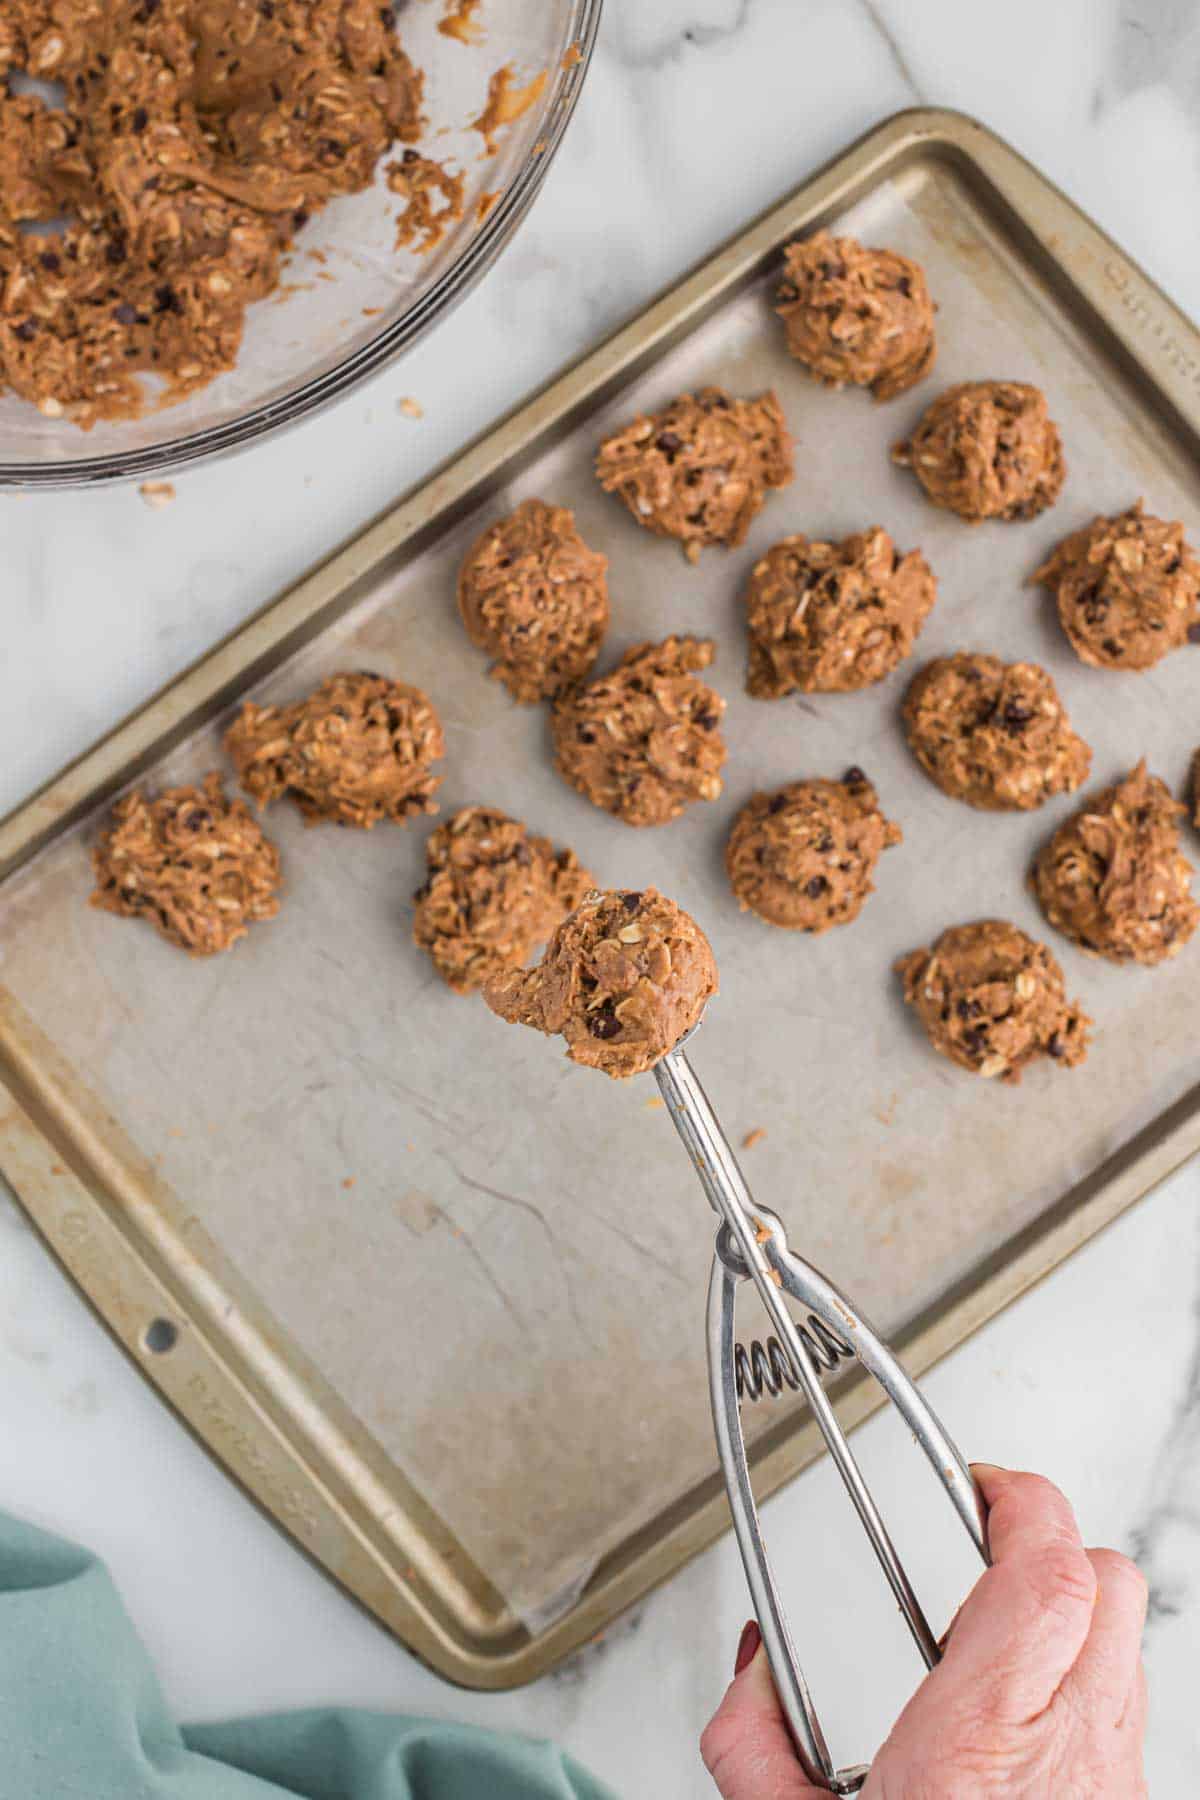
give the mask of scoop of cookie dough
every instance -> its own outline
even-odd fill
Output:
[[[1031,886],[1049,922],[1087,951],[1114,961],[1154,965],[1176,955],[1196,930],[1200,909],[1191,896],[1192,868],[1179,849],[1178,819],[1185,813],[1161,780],[1148,774],[1144,759],[1128,776],[1096,795],[1058,829],[1036,858],[1031,875]]]
[[[120,799],[91,857],[97,885],[89,903],[118,915],[147,918],[168,941],[198,956],[229,950],[251,923],[273,917],[279,909],[280,858],[243,801],[226,799],[220,774],[213,771],[200,786],[180,786],[163,791],[156,799],[135,791]]]
[[[770,488],[781,488],[793,478],[793,444],[778,399],[771,391],[751,400],[734,399],[712,386],[695,395],[684,394],[655,416],[640,416],[600,445],[595,470],[603,488],[621,498],[640,525],[657,534],[678,539],[693,560],[706,545],[741,545]]]
[[[366,671],[329,676],[313,694],[291,705],[262,707],[248,701],[224,740],[245,791],[263,807],[291,790],[307,825],[326,820],[368,829],[384,818],[403,823],[410,816],[437,811],[431,796],[442,779],[432,773],[432,764],[445,755],[441,722],[426,695],[416,688]]]
[[[1031,578],[1053,591],[1064,630],[1080,659],[1099,668],[1145,670],[1190,639],[1200,638],[1200,563],[1184,539],[1183,525],[1145,514],[1141,499],[1131,509],[1113,517],[1098,516],[1087,526],[1067,537]]]
[[[877,402],[887,400],[907,390],[931,371],[935,360],[934,309],[921,266],[890,250],[864,247],[851,237],[834,237],[824,230],[787,247],[777,313],[784,320],[789,352],[826,384],[837,388],[847,384],[870,387]]]
[[[490,673],[505,684],[517,702],[528,703],[551,697],[584,677],[594,661],[608,623],[607,558],[586,546],[568,509],[531,499],[488,529],[475,544],[462,566],[458,584],[458,606],[471,641],[496,659]]]
[[[504,1019],[565,1037],[569,1058],[621,1079],[649,1070],[699,1020],[710,997],[718,991],[717,969],[709,941],[690,916],[651,887],[642,892],[594,892],[558,926],[539,965],[528,971],[508,971],[491,979],[483,992],[488,1005]]]
[[[909,745],[924,770],[944,793],[982,810],[1033,810],[1058,793],[1075,791],[1088,776],[1092,750],[1072,729],[1051,676],[1038,665],[1026,662],[1006,664],[995,656],[961,653],[929,663],[916,675],[905,698],[903,714]]]
[[[913,470],[932,501],[973,523],[986,519],[1030,520],[1057,500],[1066,473],[1059,430],[1049,416],[1044,393],[1030,384],[1002,381],[962,383],[943,392],[927,410],[909,439],[894,446],[892,460]]]
[[[549,839],[531,834],[525,825],[496,808],[467,805],[434,830],[427,845],[428,878],[415,895],[414,942],[429,953],[440,976],[455,992],[468,994],[505,969],[522,967],[536,946],[547,941],[556,925],[596,886],[593,878],[569,849],[556,849]]]
[[[696,800],[716,800],[722,791],[721,769],[727,755],[720,728],[725,700],[698,678],[697,672],[708,667],[714,656],[713,641],[671,637],[660,643],[638,644],[627,651],[613,672],[562,696],[554,711],[552,727],[556,766],[567,781],[598,806],[636,827],[667,823]]]
[[[905,1000],[913,1006],[935,1050],[971,1072],[1016,1083],[1027,1064],[1045,1055],[1069,1067],[1086,1059],[1090,1021],[1078,1003],[1067,1001],[1062,970],[1050,950],[1008,922],[989,920],[947,929],[930,949],[919,949],[899,960],[895,967],[903,982]]]
[[[900,556],[886,531],[875,527],[830,544],[796,534],[773,546],[754,568],[745,597],[749,638],[748,692],[759,698],[778,698],[796,689],[806,692],[856,691],[885,678],[910,652],[936,598],[936,580],[919,549]]]
[[[248,306],[278,286],[283,259],[295,232],[332,197],[367,188],[388,145],[419,136],[422,78],[401,49],[391,7],[365,0],[4,0],[0,14],[0,381],[53,418],[66,414],[84,426],[176,400],[233,366]],[[12,74],[55,85],[54,98],[28,86],[3,88]]]
[[[773,794],[755,793],[737,815],[726,847],[726,866],[731,885],[743,910],[751,910],[772,925],[816,934],[854,920],[873,889],[872,876],[881,851],[902,841],[902,831],[882,815],[875,789],[860,769],[854,767],[838,782],[819,778],[791,783]]]

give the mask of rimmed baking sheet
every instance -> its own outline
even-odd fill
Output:
[[[1032,817],[981,817],[942,798],[911,764],[896,724],[905,673],[865,694],[758,703],[746,697],[738,591],[756,555],[789,530],[835,535],[876,522],[929,556],[940,591],[917,658],[969,647],[1050,666],[1105,782],[1141,756],[1178,790],[1193,748],[1191,652],[1133,678],[1080,666],[1027,575],[1068,528],[1143,494],[1158,513],[1198,519],[1194,384],[1170,400],[1159,376],[1200,353],[1191,329],[1067,202],[977,125],[921,112],[882,127],[247,627],[0,830],[0,1077],[0,1165],[66,1265],[190,1424],[305,1547],[434,1665],[472,1685],[502,1685],[538,1673],[722,1528],[703,1368],[702,1314],[712,1222],[650,1081],[609,1085],[443,988],[407,936],[427,828],[306,832],[286,805],[268,815],[288,883],[282,913],[226,958],[193,963],[143,929],[85,907],[97,811],[129,778],[184,779],[223,764],[219,733],[240,696],[291,697],[338,667],[375,667],[426,687],[448,728],[443,810],[473,799],[502,805],[575,850],[605,884],[662,886],[710,930],[723,978],[694,1057],[731,1133],[766,1130],[745,1168],[801,1247],[925,1365],[1198,1146],[1190,1024],[1200,1004],[1200,947],[1158,972],[1111,968],[1054,945],[1099,1028],[1084,1070],[1034,1069],[1017,1090],[971,1080],[930,1055],[901,1006],[890,963],[952,922],[997,913],[1047,935],[1022,881],[1033,848],[1073,804],[1068,797]],[[660,831],[635,833],[587,806],[550,768],[543,713],[514,707],[464,639],[452,601],[456,564],[484,522],[534,492],[572,506],[585,537],[610,555],[614,616],[605,661],[635,640],[686,630],[715,637],[731,755],[725,796]],[[613,423],[709,380],[743,393],[775,385],[798,440],[796,483],[769,501],[743,550],[688,564],[599,491],[589,470],[595,445]],[[929,383],[890,406],[816,388],[786,356],[768,305],[779,246],[819,219],[919,258],[939,304],[940,364]],[[865,766],[906,839],[880,862],[877,893],[855,926],[815,940],[777,932],[736,911],[720,863],[731,816],[754,787]],[[931,508],[886,452],[943,384],[988,374],[1037,381],[1064,433],[1070,474],[1060,505],[1030,525],[971,528]],[[764,1486],[776,1483],[814,1453],[802,1408],[783,1402],[752,1417]],[[162,1316],[177,1332],[165,1353],[146,1347],[146,1326]]]

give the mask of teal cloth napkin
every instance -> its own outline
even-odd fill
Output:
[[[615,1800],[609,1791],[551,1744],[434,1721],[335,1709],[180,1728],[169,1714],[155,1675],[103,1565],[88,1552],[0,1513],[0,1800],[268,1800],[289,1795],[311,1800]]]

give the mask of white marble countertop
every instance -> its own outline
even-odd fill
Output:
[[[1200,4],[1195,0],[1012,0],[1002,9],[924,0],[610,0],[595,65],[568,142],[529,221],[494,273],[433,340],[338,410],[229,464],[186,474],[170,509],[151,512],[130,489],[4,503],[6,649],[0,694],[0,811],[5,810],[446,455],[868,125],[917,100],[961,108],[1000,130],[1085,206],[1195,316],[1200,315]],[[0,1201],[0,1504],[89,1543],[108,1559],[180,1714],[190,1718],[333,1700],[425,1712],[556,1736],[627,1796],[682,1800],[708,1792],[694,1743],[727,1678],[747,1604],[735,1551],[726,1539],[557,1676],[519,1693],[485,1698],[453,1691],[416,1665],[269,1528],[167,1415],[66,1284],[12,1206]],[[1193,1683],[1200,1649],[1200,1167],[1177,1176],[943,1365],[927,1383],[934,1403],[973,1454],[1046,1470],[1075,1498],[1088,1538],[1136,1553],[1150,1576],[1151,1786],[1158,1797],[1195,1792],[1200,1733]],[[863,1753],[914,1672],[897,1632],[846,1629],[857,1551],[828,1469],[816,1468],[769,1507],[767,1528],[795,1612],[828,1628],[828,1658],[811,1672],[836,1748],[848,1759]],[[919,1470],[886,1464],[904,1537],[927,1529]],[[858,1439],[869,1467],[887,1438],[877,1420]],[[424,405],[420,422],[397,412],[404,394]]]

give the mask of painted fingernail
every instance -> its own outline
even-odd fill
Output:
[[[761,1633],[757,1621],[751,1619],[743,1628],[739,1641],[735,1662],[735,1676],[740,1675],[753,1659],[761,1644]]]

